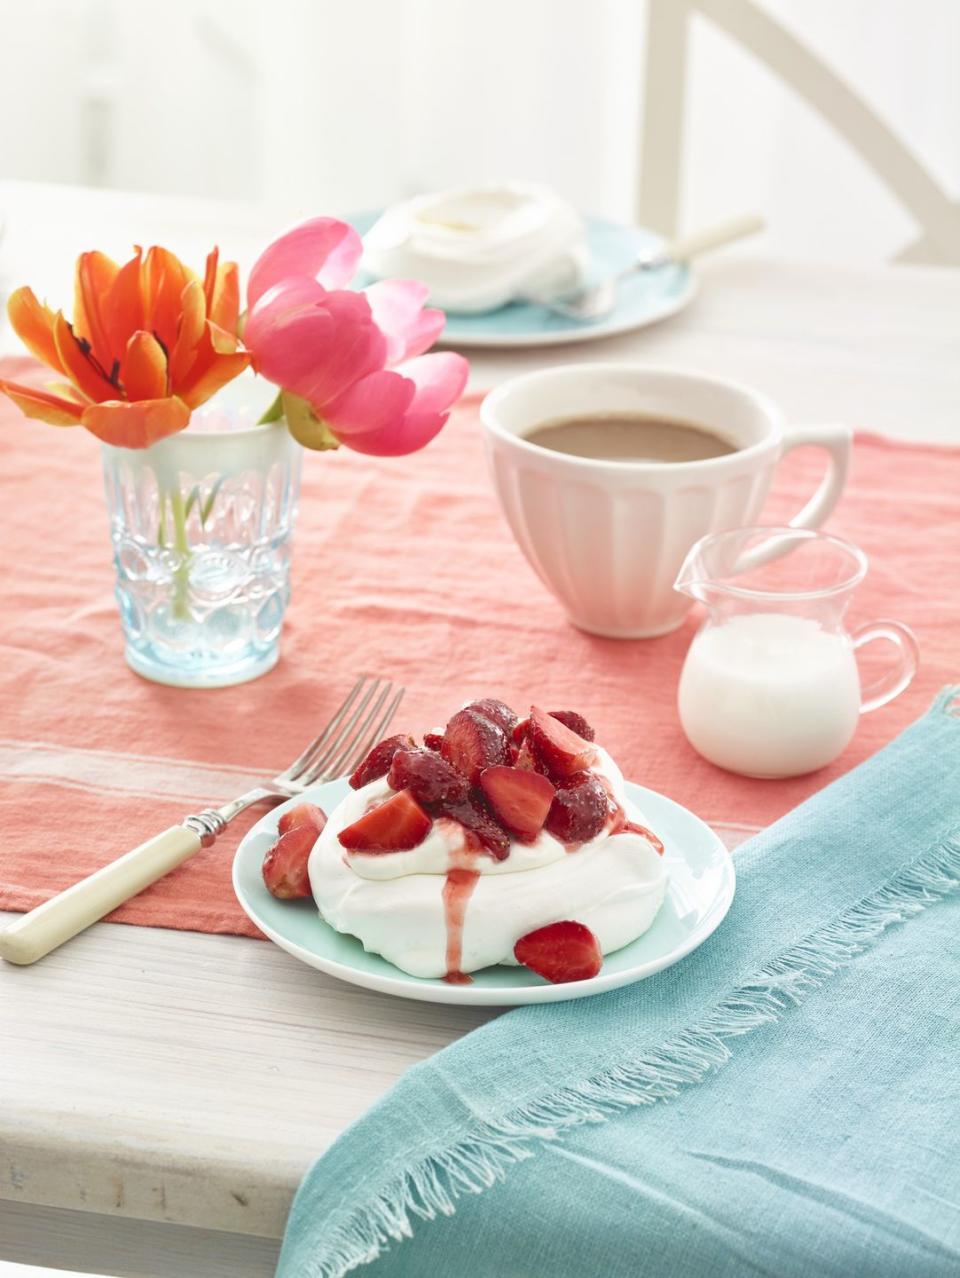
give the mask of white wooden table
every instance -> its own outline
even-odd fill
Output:
[[[302,966],[278,949],[244,939],[101,924],[33,968],[0,967],[0,1259],[147,1277],[271,1274],[290,1199],[307,1165],[410,1066],[486,1020],[494,1013],[394,1000],[350,987]],[[473,385],[488,386],[517,371],[570,360],[636,359],[719,373],[752,383],[776,397],[794,421],[844,420],[892,435],[960,442],[960,272],[908,267],[845,270],[766,260],[741,250],[722,255],[702,267],[702,295],[688,311],[654,329],[590,345],[474,357]],[[247,262],[278,224],[259,212],[172,200],[0,184],[0,205],[10,221],[0,271],[66,302],[71,261],[78,249],[159,240],[199,258],[216,236],[225,250]],[[731,847],[743,835],[729,830]]]

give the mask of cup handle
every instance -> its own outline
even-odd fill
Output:
[[[781,456],[798,447],[811,445],[823,448],[829,455],[829,464],[827,473],[816,491],[806,504],[790,522],[790,526],[796,528],[818,529],[832,512],[843,490],[849,468],[852,443],[852,431],[843,424],[786,428]]]
[[[894,644],[899,649],[899,660],[893,668],[880,676],[861,690],[861,714],[874,710],[895,698],[910,684],[918,668],[919,650],[915,636],[907,626],[891,619],[864,624],[851,633],[852,646],[855,651],[869,642],[881,639]]]

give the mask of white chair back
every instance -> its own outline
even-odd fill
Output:
[[[919,236],[895,257],[899,261],[960,265],[960,202],[954,201],[902,140],[851,87],[753,0],[648,0],[647,36],[637,208],[638,221],[672,237],[678,230],[690,22],[694,14],[701,14],[758,59],[794,91],[845,139],[916,221]]]

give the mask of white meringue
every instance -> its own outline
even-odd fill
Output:
[[[510,855],[501,862],[484,853],[466,854],[462,827],[453,821],[437,820],[426,839],[411,851],[377,854],[346,853],[337,834],[362,816],[373,800],[385,799],[392,793],[384,778],[348,794],[332,813],[311,854],[309,870],[313,895],[323,919],[337,930],[357,936],[367,950],[380,954],[405,972],[422,978],[442,978],[449,970],[449,939],[444,894],[448,869],[469,867],[480,874],[468,897],[459,945],[459,971],[466,973],[498,963],[514,964],[513,947],[521,935],[565,918],[581,922],[592,931],[605,955],[627,944],[649,929],[663,900],[668,882],[663,860],[646,837],[631,831],[613,835],[604,832],[572,852],[544,831],[534,843],[511,842]],[[632,820],[645,825],[643,816],[625,799],[622,776],[609,755],[598,747],[596,771],[607,779],[611,792]]]
[[[453,188],[411,199],[388,209],[364,236],[363,268],[377,277],[414,278],[428,285],[430,303],[454,312],[475,313],[493,310],[528,292],[548,295],[574,290],[585,282],[589,261],[584,223],[575,209],[550,189],[539,184],[514,182],[494,185]]]

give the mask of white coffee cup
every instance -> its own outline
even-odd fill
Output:
[[[828,471],[817,490],[791,523],[792,527],[818,528],[833,510],[845,482],[851,450],[850,429],[837,425],[787,427],[779,409],[768,397],[734,382],[662,368],[613,363],[572,365],[538,371],[508,380],[485,398],[480,412],[495,486],[509,524],[522,550],[546,586],[557,596],[573,624],[586,631],[614,638],[640,638],[665,634],[680,625],[692,601],[672,588],[687,551],[701,536],[757,522],[777,464],[790,449],[814,444],[828,453]],[[704,460],[680,462],[623,462],[582,458],[539,447],[524,437],[534,429],[558,418],[613,413],[660,415],[704,426],[737,445],[736,452]]]

